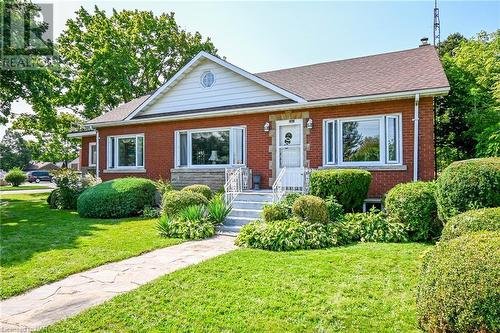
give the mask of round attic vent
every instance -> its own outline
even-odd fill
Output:
[[[210,71],[206,71],[202,74],[201,79],[201,85],[206,88],[212,87],[215,82],[215,78],[214,74]]]

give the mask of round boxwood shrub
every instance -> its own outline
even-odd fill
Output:
[[[208,201],[206,197],[200,193],[188,190],[184,191],[172,191],[165,193],[163,197],[162,208],[163,214],[169,216],[175,216],[179,212],[184,209],[190,206],[199,205],[207,205]]]
[[[336,169],[334,170],[317,170],[312,172],[310,176],[310,194],[325,199],[330,196],[334,196],[338,203],[339,203],[348,211],[352,210],[361,206],[363,202],[366,198],[371,181],[371,175],[368,171],[353,169]]]
[[[274,203],[270,205],[265,205],[263,208],[262,214],[262,218],[267,222],[277,221],[281,220],[285,220],[291,217],[291,213],[289,208],[280,202],[278,203]]]
[[[117,218],[133,216],[141,214],[145,207],[154,205],[156,188],[154,182],[147,179],[130,177],[111,180],[86,189],[77,199],[77,210],[81,217],[108,218]]]
[[[189,191],[196,192],[201,194],[207,198],[207,200],[210,200],[212,196],[212,192],[210,188],[206,185],[199,184],[195,184],[193,185],[187,186],[182,189],[182,191]]]
[[[424,241],[436,238],[441,234],[442,224],[437,217],[437,206],[435,198],[435,182],[414,182],[412,183],[406,183],[398,184],[389,191],[385,197],[384,204],[387,215],[391,222],[400,223],[404,224],[407,228],[409,239],[415,241]]]
[[[322,199],[316,196],[310,195],[305,195],[296,199],[292,207],[292,211],[294,215],[305,221],[312,223],[328,223],[329,219],[328,209],[326,202]]]
[[[420,326],[427,332],[500,332],[500,297],[498,291],[500,283],[500,274],[498,269],[500,262],[500,232],[478,232],[465,235],[446,242],[440,242],[425,256],[417,292],[417,310]]]
[[[474,159],[455,162],[449,165],[442,173],[437,180],[436,197],[439,217],[444,221],[446,221],[453,216],[466,211],[474,209],[500,206],[500,158],[494,158]]]
[[[8,183],[12,184],[12,186],[17,187],[26,181],[27,176],[26,175],[23,171],[18,168],[13,168],[5,175],[4,180]]]
[[[463,235],[470,232],[483,231],[500,231],[500,206],[495,208],[485,208],[477,210],[472,210],[455,216],[450,219],[445,226],[442,233],[441,240],[446,241]]]

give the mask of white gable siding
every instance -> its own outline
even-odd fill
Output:
[[[155,114],[187,110],[192,110],[223,106],[265,102],[288,99],[287,98],[244,77],[211,61],[204,61],[196,67],[180,80],[177,84],[160,96],[147,107],[138,115],[151,115]],[[215,82],[213,86],[208,88],[203,87],[200,82],[201,76],[206,70],[210,70],[215,76]]]

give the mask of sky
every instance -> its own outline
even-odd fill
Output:
[[[54,2],[54,33],[56,37],[64,30],[66,21],[74,16],[74,12],[81,6],[92,12],[95,5],[109,13],[113,10],[134,9],[152,11],[158,15],[164,12],[174,12],[178,24],[187,31],[198,31],[205,37],[211,38],[219,53],[232,63],[250,72],[257,72],[400,50],[418,47],[421,37],[427,36],[432,43],[434,1],[377,1],[267,2],[210,2],[126,1],[68,1],[60,0]],[[500,1],[439,1],[442,39],[454,32],[459,32],[469,38],[482,30],[491,32],[500,27]],[[21,102],[14,105],[13,111],[17,113],[29,111],[29,105]],[[0,138],[4,132],[3,127],[0,131]]]

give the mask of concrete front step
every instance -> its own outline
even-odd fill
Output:
[[[244,201],[234,200],[232,204],[232,208],[235,209],[249,209],[262,210],[263,206],[267,204],[271,204],[270,202],[254,201]]]
[[[228,217],[244,217],[256,219],[259,218],[262,211],[261,209],[236,209],[234,207]]]
[[[240,217],[235,217],[227,216],[224,225],[233,226],[242,226],[256,220],[256,218]]]
[[[261,192],[254,191],[250,192],[242,192],[238,194],[235,200],[240,201],[244,201],[263,202],[272,202],[273,198],[273,194],[269,192]]]

